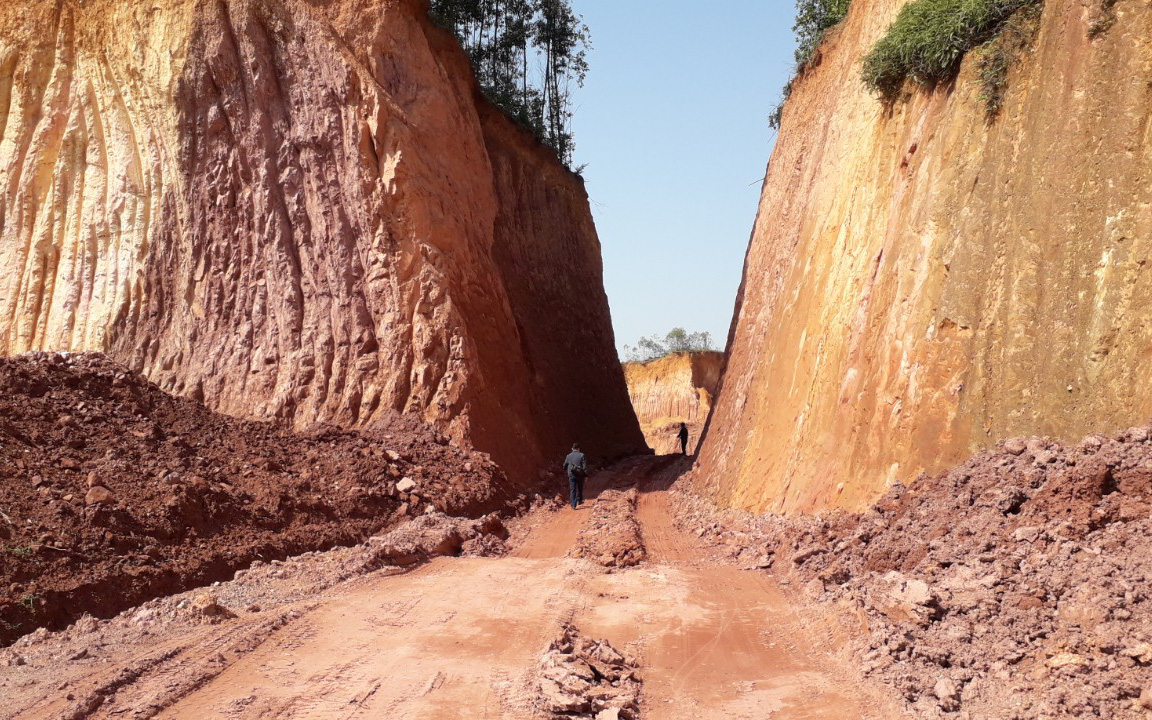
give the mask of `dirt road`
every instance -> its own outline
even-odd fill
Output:
[[[639,484],[642,492],[637,511],[649,560],[638,567],[609,573],[590,561],[565,557],[590,514],[586,508],[555,513],[536,527],[511,555],[501,558],[439,558],[410,572],[382,571],[358,577],[281,608],[187,631],[180,637],[141,637],[99,648],[96,658],[62,663],[53,680],[0,688],[13,699],[0,716],[23,718],[93,717],[98,718],[537,718],[535,669],[550,640],[566,622],[638,658],[644,683],[641,718],[891,719],[901,717],[874,688],[863,686],[836,650],[833,634],[802,618],[768,576],[715,564],[673,524],[660,473],[669,464],[659,459],[633,462],[599,477],[597,486]]]

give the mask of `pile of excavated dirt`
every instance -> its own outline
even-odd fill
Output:
[[[1010,440],[950,471],[893,488],[867,513],[788,518],[717,510],[692,494],[678,493],[682,524],[736,562],[750,568],[768,566],[812,597],[838,603],[861,622],[856,647],[863,669],[896,687],[919,718],[994,718],[1040,720],[1051,718],[1152,718],[1152,520],[1152,446],[1149,428],[1134,428],[1113,438],[1090,436],[1074,447],[1039,438]]]
[[[542,659],[540,669],[539,693],[540,705],[553,717],[593,718],[597,720],[618,720],[636,718],[642,682],[636,671],[639,662],[620,653],[606,641],[598,641],[582,635],[574,626],[566,625]]]
[[[646,554],[636,514],[638,491],[633,488],[628,490],[608,489],[601,492],[591,507],[591,516],[579,532],[575,545],[568,553],[569,557],[585,558],[609,568],[623,568],[637,565],[645,559]]]
[[[0,626],[0,645],[41,627],[60,628],[84,614],[106,617],[151,599],[230,576],[236,569],[302,552],[356,543],[399,519],[433,508],[455,515],[481,515],[510,503],[502,473],[486,456],[449,446],[446,438],[412,419],[399,418],[380,431],[356,432],[325,428],[299,435],[272,424],[239,420],[215,414],[192,400],[173,397],[100,355],[39,354],[0,359]]]

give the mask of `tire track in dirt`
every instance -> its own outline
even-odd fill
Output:
[[[676,527],[666,489],[681,463],[658,458],[631,471],[642,493],[636,509],[649,562],[641,568],[593,579],[589,589],[603,600],[579,623],[585,633],[605,637],[615,645],[640,649],[644,681],[643,716],[646,720],[708,718],[771,718],[775,720],[870,718],[889,720],[903,715],[880,697],[874,706],[865,701],[870,689],[862,687],[828,641],[831,635],[805,626],[779,587],[764,574],[718,564],[704,554],[691,537]]]

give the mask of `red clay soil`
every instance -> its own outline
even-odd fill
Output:
[[[748,569],[769,568],[780,577],[791,577],[808,598],[837,603],[858,621],[857,657],[864,672],[893,684],[919,718],[965,717],[1015,720],[1057,718],[1152,718],[1152,501],[1152,431],[1136,427],[1112,439],[1092,435],[1076,446],[1065,446],[1040,438],[1012,439],[948,472],[919,479],[909,487],[897,485],[867,513],[794,518],[717,511],[695,496],[679,493],[681,524]]]
[[[418,422],[398,417],[383,430],[353,432],[324,427],[300,435],[273,424],[238,420],[214,413],[192,400],[173,397],[100,355],[37,354],[0,360],[0,644],[4,645],[40,627],[62,628],[85,613],[105,618],[155,597],[223,579],[253,562],[356,543],[403,518],[433,507],[453,515],[478,515],[507,506],[511,500],[502,471],[485,455],[450,447],[446,438]]]

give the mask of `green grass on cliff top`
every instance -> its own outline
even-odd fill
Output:
[[[915,0],[904,7],[886,34],[864,59],[862,78],[867,86],[888,101],[896,100],[905,81],[910,79],[920,84],[933,85],[953,78],[965,54],[970,50],[994,37],[1014,13],[1023,8],[1041,4],[1043,0]]]

